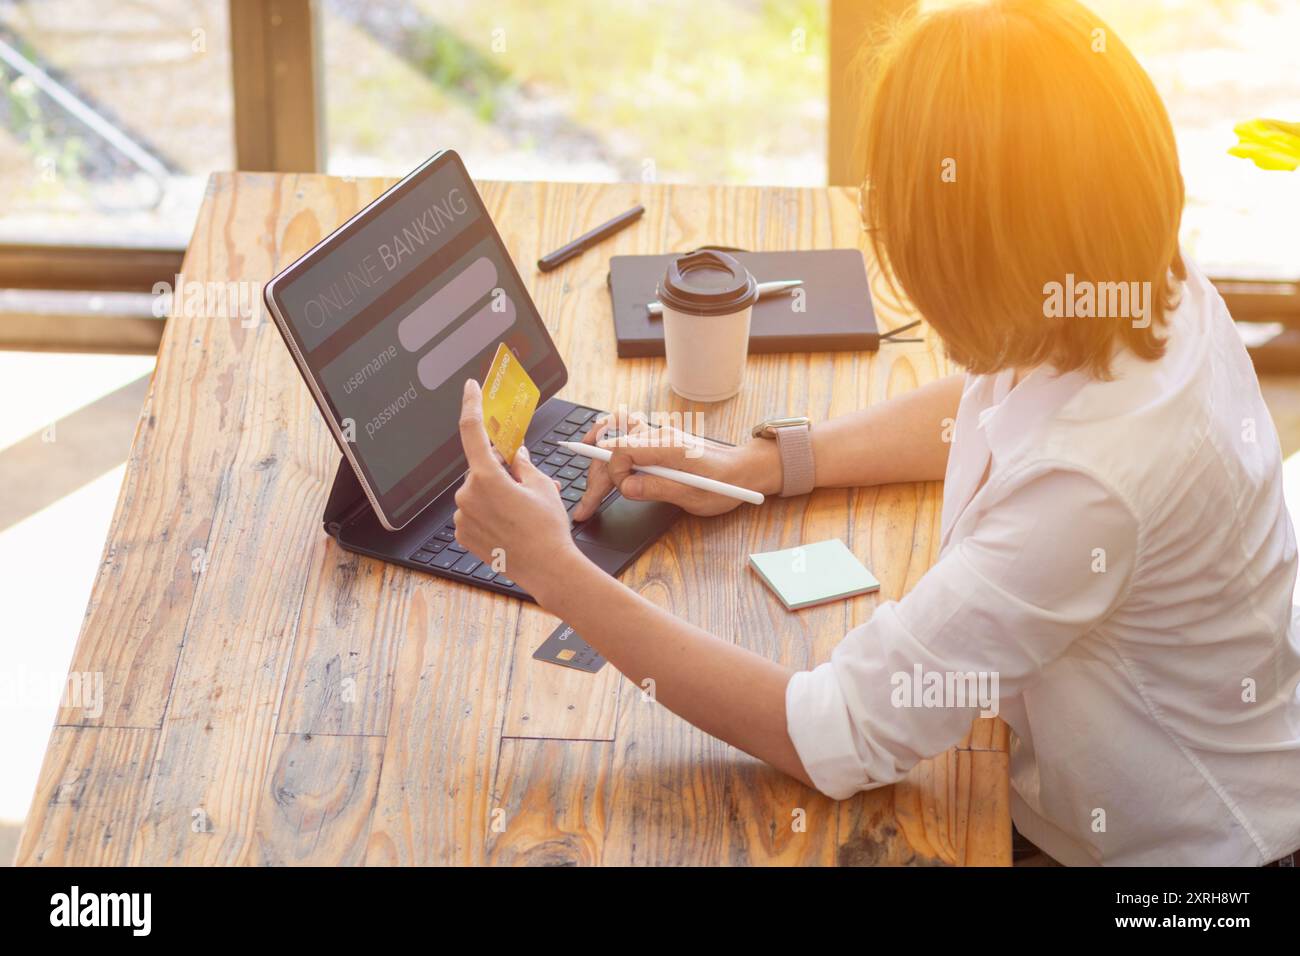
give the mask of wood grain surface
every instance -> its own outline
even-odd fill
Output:
[[[66,707],[59,714],[17,857],[21,864],[1009,864],[1007,728],[996,720],[979,720],[957,748],[918,766],[904,782],[836,804],[676,719],[608,667],[595,677],[533,661],[530,654],[558,621],[534,606],[350,554],[321,533],[320,516],[339,455],[279,336],[260,308],[260,285],[390,185],[386,180],[240,173],[212,177],[184,265],[186,281],[257,284],[259,311],[248,321],[229,310],[176,310],[169,321],[71,670],[104,678],[102,713]],[[695,406],[668,392],[662,358],[616,360],[605,278],[609,255],[686,250],[708,242],[763,249],[863,246],[853,190],[487,182],[481,191],[571,371],[564,397],[594,406],[703,413],[702,431],[738,441],[752,422],[775,411],[831,417],[908,390],[949,371],[934,340],[863,352],[753,356],[741,395],[717,405]],[[825,491],[705,521],[685,517],[623,576],[628,586],[713,632],[799,669],[824,661],[843,634],[913,586],[937,555],[942,488],[933,484]],[[841,536],[882,581],[881,593],[790,614],[745,566],[744,555]],[[535,259],[638,201],[648,209],[641,223],[550,274],[536,273]],[[911,319],[872,270],[878,315],[887,329]]]

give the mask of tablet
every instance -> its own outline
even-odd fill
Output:
[[[564,364],[458,154],[446,149],[433,156],[269,282],[263,298],[342,451],[353,468],[380,522],[390,531],[403,528],[468,470],[458,431],[463,386],[468,377],[482,380],[499,342],[505,341],[539,387],[542,402],[555,395],[567,380]]]

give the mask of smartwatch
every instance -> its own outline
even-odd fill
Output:
[[[776,441],[782,465],[783,484],[780,495],[784,497],[803,495],[812,491],[815,486],[815,475],[811,434],[811,419],[807,417],[784,417],[767,419],[754,426],[751,432],[753,437]]]

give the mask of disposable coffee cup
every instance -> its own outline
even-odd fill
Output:
[[[721,252],[705,250],[678,256],[672,261],[658,287],[657,297],[661,303],[669,388],[685,399],[701,402],[718,402],[736,395],[742,387],[746,365],[752,307],[758,296],[757,282],[747,269],[731,256]]]

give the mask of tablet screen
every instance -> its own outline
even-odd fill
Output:
[[[324,399],[323,411],[334,419],[390,525],[400,528],[462,474],[466,466],[457,428],[464,382],[469,377],[482,380],[499,342],[505,341],[536,382],[545,401],[564,384],[565,368],[459,156],[449,150],[433,158],[279,276],[267,291]]]

